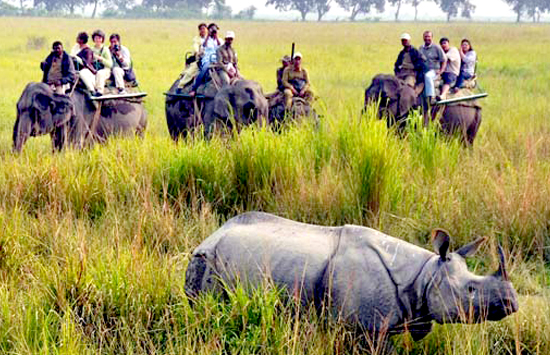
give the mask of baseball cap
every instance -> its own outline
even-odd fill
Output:
[[[232,31],[227,31],[225,37],[226,38],[233,38],[234,40],[235,36],[235,33]]]
[[[411,36],[407,33],[403,33],[400,38],[402,40],[411,40]]]
[[[299,57],[299,58],[303,58],[301,53],[300,52],[296,52],[294,55],[293,59]]]

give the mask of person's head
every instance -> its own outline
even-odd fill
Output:
[[[52,53],[54,53],[57,57],[61,57],[63,53],[63,47],[62,42],[58,41],[54,41],[52,45]]]
[[[426,46],[430,46],[433,42],[433,35],[431,31],[425,31],[423,34],[423,39]]]
[[[284,67],[286,67],[290,65],[291,61],[291,60],[290,56],[286,55],[284,56],[283,56],[281,60],[283,68]]]
[[[302,59],[302,54],[300,52],[296,52],[293,57],[292,61],[294,65],[294,67],[299,68],[301,67]]]
[[[208,25],[208,31],[210,36],[213,37],[217,37],[217,33],[219,29],[217,25],[214,23],[212,23]]]
[[[448,38],[446,37],[442,37],[439,42],[440,45],[442,49],[446,52],[449,50],[450,46],[450,42]]]
[[[206,37],[208,34],[208,28],[206,24],[205,23],[201,23],[198,25],[199,35],[202,37]]]
[[[92,35],[92,40],[96,46],[101,46],[104,42],[105,38],[105,34],[102,30],[98,29],[99,30],[94,31]]]
[[[461,42],[461,47],[463,52],[465,53],[470,51],[474,49],[473,48],[469,39],[464,38]]]
[[[81,32],[77,35],[77,39],[76,40],[79,45],[87,44],[89,37],[87,33],[85,32]]]
[[[231,45],[233,42],[235,35],[236,34],[232,31],[227,31],[225,37],[225,43],[229,45]]]
[[[411,46],[411,37],[408,33],[404,33],[400,36],[401,42],[401,44],[406,48]]]
[[[119,46],[120,46],[120,35],[116,33],[114,33],[110,35],[109,40],[112,47]]]

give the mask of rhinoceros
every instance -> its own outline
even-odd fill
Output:
[[[305,303],[314,303],[316,307],[328,306],[332,314],[348,323],[354,324],[371,333],[391,335],[409,331],[415,340],[423,339],[431,330],[433,323],[480,322],[484,320],[499,320],[518,310],[517,294],[507,275],[504,256],[499,246],[500,261],[498,272],[489,276],[478,276],[468,271],[465,258],[472,255],[486,239],[480,238],[453,252],[449,251],[450,237],[443,229],[437,229],[432,232],[432,240],[436,253],[366,227],[351,225],[329,227],[306,224],[259,212],[248,212],[231,219],[199,245],[193,252],[186,274],[185,290],[190,300],[205,291],[222,292],[224,286],[234,285],[238,282],[257,287],[268,280],[282,287]]]

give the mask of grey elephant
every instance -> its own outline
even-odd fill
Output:
[[[250,80],[239,80],[230,85],[220,87],[213,79],[198,87],[195,99],[189,97],[190,85],[180,89],[178,78],[166,95],[165,109],[168,128],[172,139],[177,142],[180,137],[185,137],[196,129],[204,127],[205,133],[208,137],[212,132],[216,123],[220,122],[232,128],[232,122],[247,124],[264,118],[267,119],[268,111],[267,101],[264,96],[261,86],[257,82]]]
[[[302,118],[312,118],[318,125],[318,116],[315,110],[309,102],[302,98],[298,97],[294,97],[292,100],[292,105],[290,110],[286,110],[284,103],[285,98],[282,92],[277,92],[267,95],[269,108],[269,122],[276,130],[284,124],[285,120],[289,118],[295,120]]]
[[[232,130],[234,124],[241,124],[248,125],[257,122],[265,121],[266,124],[268,117],[268,103],[264,95],[260,84],[251,80],[239,80],[231,85],[226,85],[219,90],[215,96],[213,101],[213,105],[206,107],[204,118],[205,133],[210,136],[217,121]]]
[[[365,91],[364,111],[369,104],[379,103],[378,112],[380,118],[386,117],[388,126],[397,125],[398,130],[402,130],[405,126],[410,111],[420,106],[421,99],[412,87],[392,75],[379,74],[374,77],[371,84]],[[435,120],[439,120],[443,132],[449,135],[459,134],[464,145],[472,145],[477,134],[481,121],[481,108],[476,101],[469,101],[437,106],[433,106],[430,110],[425,110],[424,115],[424,123],[427,124],[431,121]]]
[[[54,94],[50,87],[43,83],[28,83],[17,103],[17,116],[13,132],[13,151],[20,152],[29,137],[50,134],[54,150],[59,150],[68,145],[79,148],[94,142],[104,142],[108,136],[116,134],[135,134],[142,135],[147,125],[146,112],[142,103],[130,102],[123,100],[108,100],[102,105],[101,112],[97,112],[97,107],[84,92],[77,88],[70,96]]]
[[[260,287],[267,282],[271,282],[286,290],[287,294],[295,297],[305,305],[310,304],[320,310],[328,309],[335,317],[370,333],[373,339],[384,339],[392,335],[409,331],[415,341],[423,338],[432,330],[432,323],[467,323],[501,319],[518,310],[517,293],[508,278],[504,255],[499,246],[500,264],[498,272],[488,276],[478,276],[468,271],[465,258],[473,255],[486,238],[480,238],[453,252],[449,251],[450,239],[448,233],[441,229],[436,229],[431,233],[435,253],[369,228],[351,225],[328,227],[306,224],[259,212],[248,212],[231,219],[205,240],[193,251],[186,274],[185,291],[191,301],[202,292],[221,292],[240,283],[248,290]]]

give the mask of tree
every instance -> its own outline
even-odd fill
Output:
[[[388,2],[392,5],[396,6],[395,19],[396,23],[399,19],[399,15],[402,4],[406,1],[403,0],[388,0]]]
[[[330,10],[331,6],[332,0],[315,0],[315,9],[317,12],[318,18],[317,16],[317,21],[321,21],[323,16]]]
[[[283,11],[296,10],[300,12],[302,21],[305,21],[307,14],[315,9],[316,0],[268,0],[265,5],[273,5],[277,10]]]
[[[225,0],[214,0],[213,6],[213,10],[211,16],[212,18],[217,19],[224,19],[231,18],[232,14],[232,8],[229,6],[225,4]]]
[[[512,10],[516,13],[517,17],[516,18],[516,22],[520,23],[522,14],[525,12],[526,8],[526,0],[505,0],[512,8]]]
[[[243,9],[236,14],[235,17],[236,19],[245,20],[251,20],[253,19],[257,9],[256,6],[252,5],[253,6],[250,6],[245,9]]]
[[[436,0],[436,2],[439,6],[442,11],[447,14],[447,20],[449,23],[452,17],[457,17],[460,11],[462,17],[471,18],[471,14],[472,14],[475,7],[469,0]]]
[[[411,0],[411,3],[415,10],[414,22],[415,21],[416,23],[418,16],[418,8],[419,4],[424,0]]]
[[[526,12],[528,16],[532,18],[533,22],[540,22],[540,18],[541,14],[550,10],[550,0],[526,0]]]
[[[366,14],[370,13],[373,8],[380,12],[384,11],[385,0],[336,0],[339,5],[345,10],[350,12],[350,20],[355,21],[356,17],[361,14]]]

